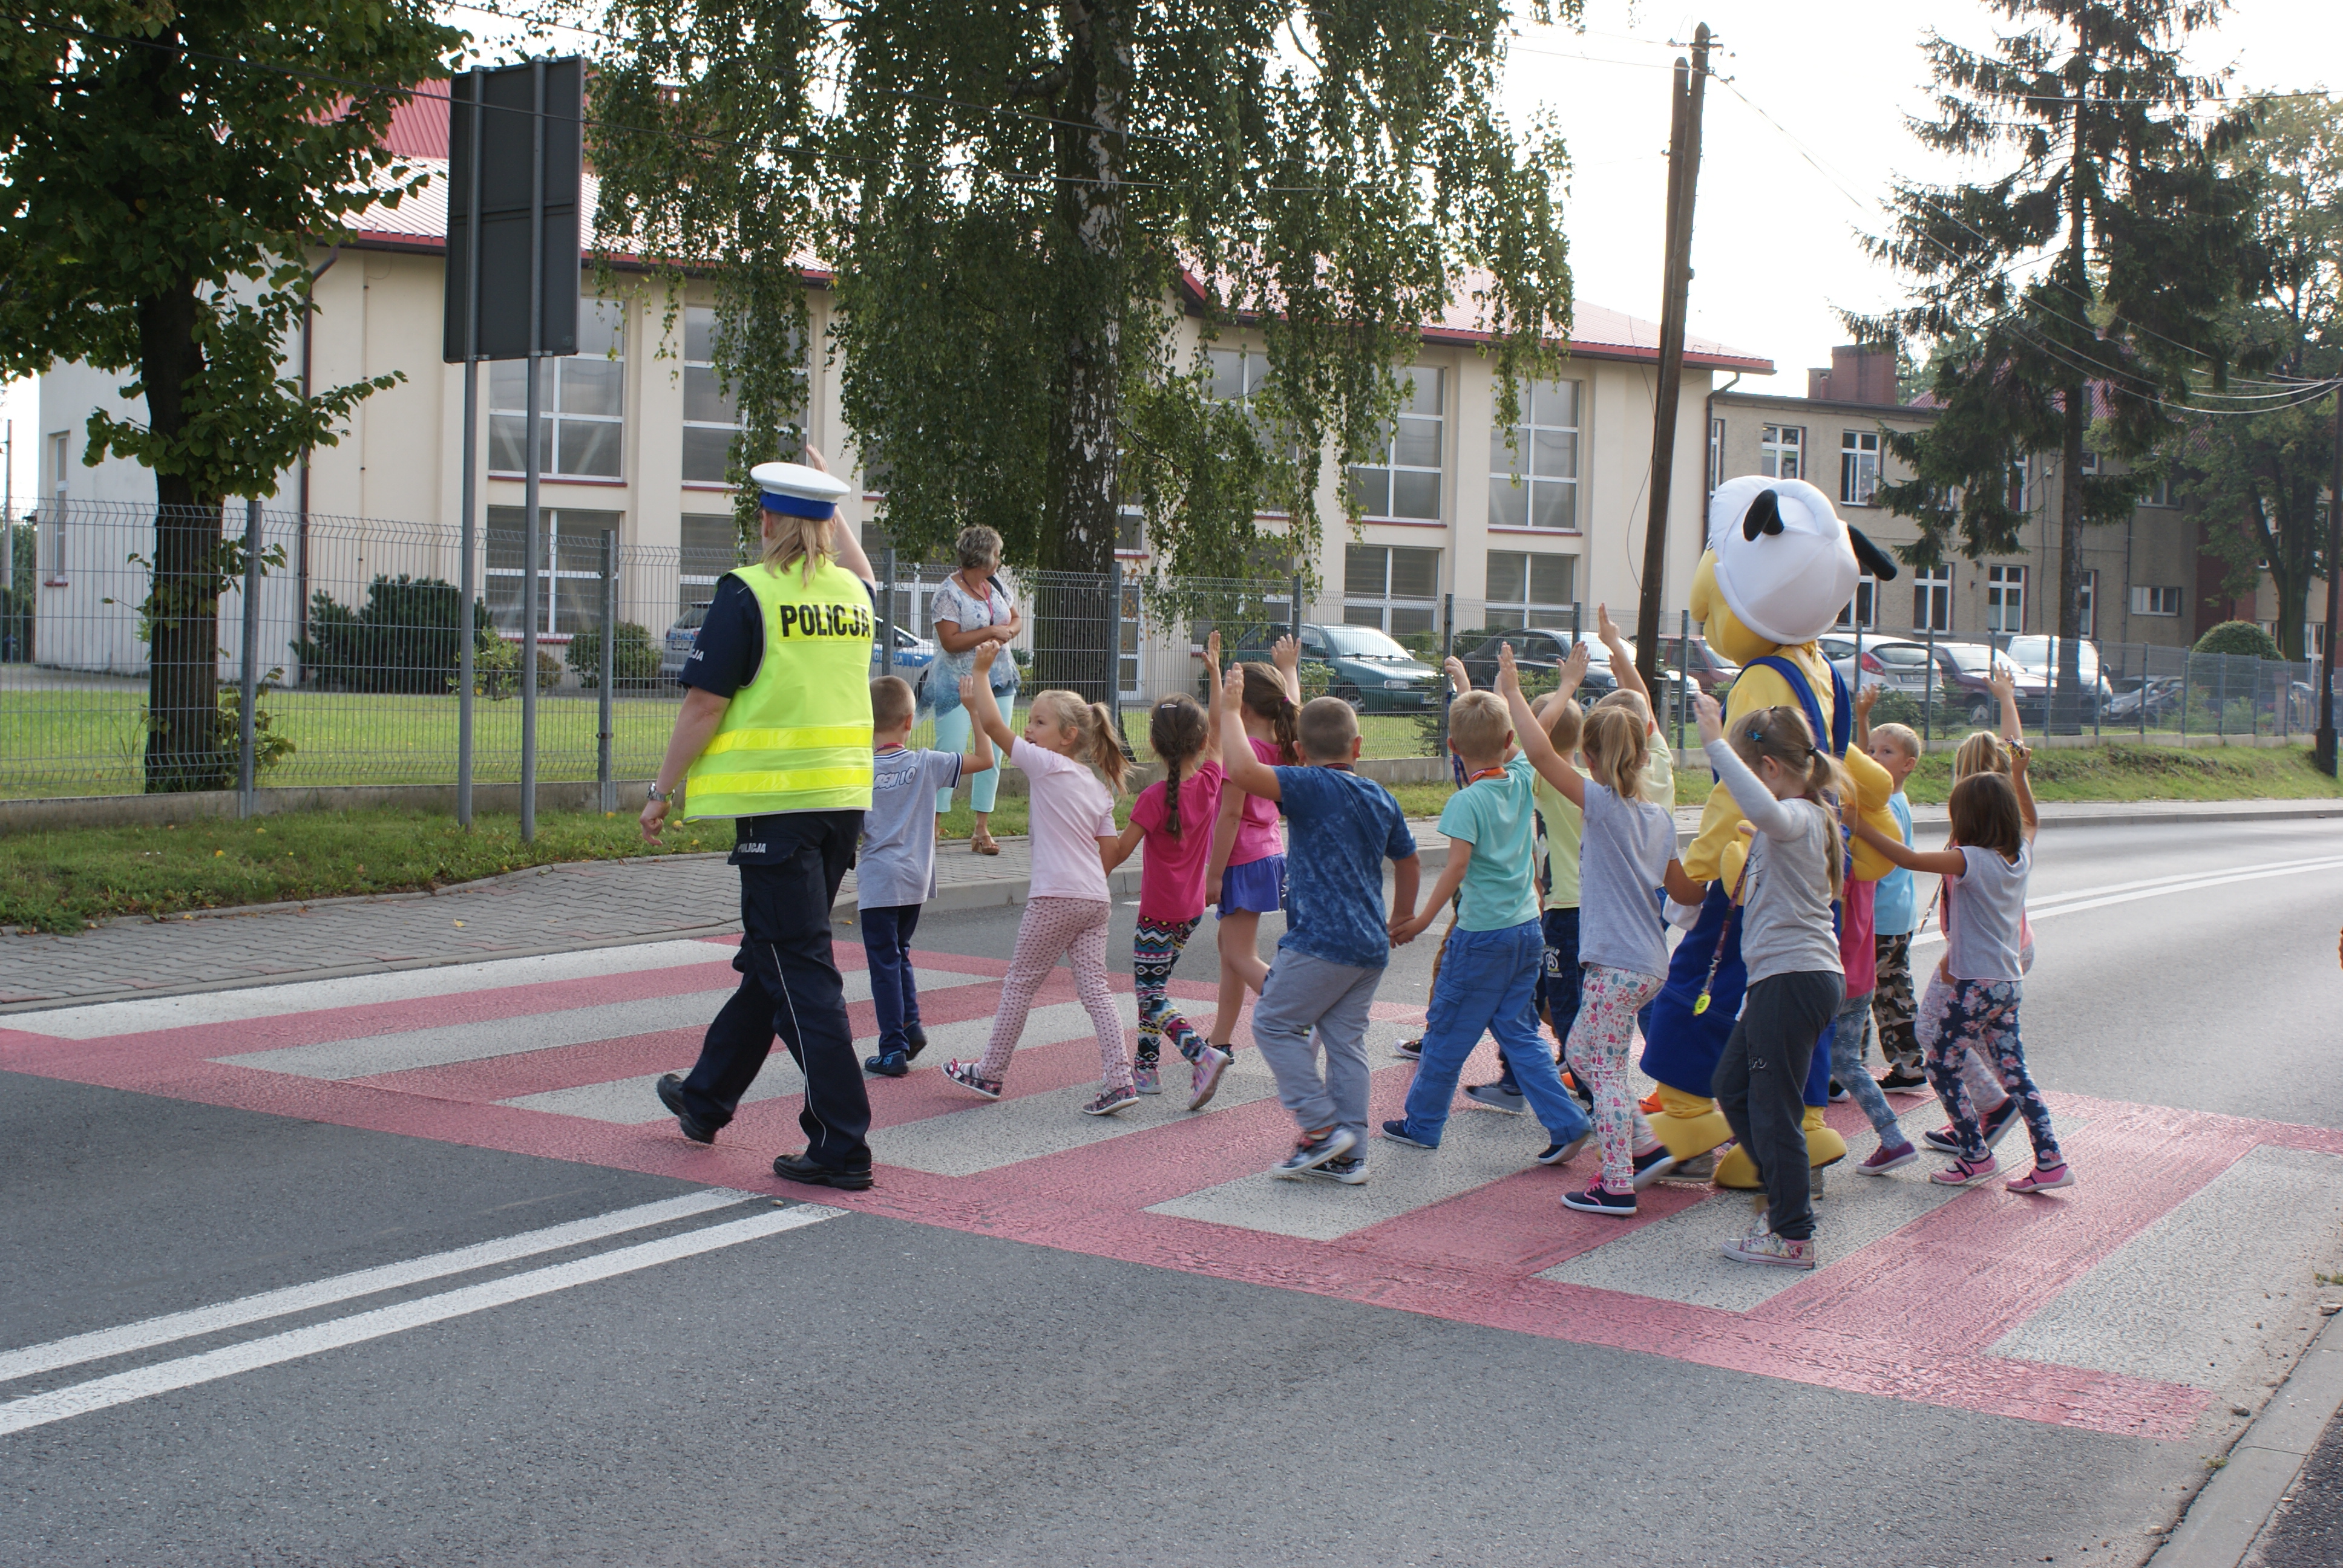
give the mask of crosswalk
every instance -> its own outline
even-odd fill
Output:
[[[1184,1064],[1168,1058],[1164,1092],[1111,1118],[1079,1114],[1101,1073],[1093,1026],[1062,971],[1041,988],[1000,1102],[976,1101],[933,1069],[982,1050],[1005,963],[965,954],[917,954],[930,1048],[908,1079],[870,1081],[877,1186],[836,1200],[842,1208],[1233,1280],[1844,1389],[2162,1439],[2184,1437],[2251,1359],[2181,1336],[2170,1355],[2064,1303],[2118,1299],[2155,1268],[2150,1232],[2182,1227],[2282,1178],[2297,1208],[2343,1225],[2343,1136],[2320,1131],[2056,1096],[2082,1187],[2048,1200],[1929,1185],[1922,1167],[1883,1181],[1833,1173],[1819,1229],[1827,1266],[1813,1275],[1751,1269],[1722,1260],[1715,1242],[1746,1221],[1746,1199],[1684,1183],[1654,1188],[1631,1222],[1567,1211],[1558,1195],[1592,1176],[1593,1155],[1552,1171],[1532,1161],[1545,1139],[1534,1120],[1459,1104],[1437,1152],[1373,1141],[1364,1186],[1281,1181],[1265,1174],[1292,1135],[1258,1053],[1242,1050],[1210,1107],[1187,1112]],[[716,1193],[800,1196],[769,1174],[773,1153],[796,1148],[801,1078],[779,1050],[713,1149],[683,1141],[651,1090],[657,1075],[689,1066],[706,1024],[734,990],[729,944],[669,940],[598,951],[77,1008],[12,1018],[0,1031],[0,1068],[225,1105],[683,1178]],[[1396,1115],[1412,1071],[1388,1048],[1423,1021],[1415,999],[1393,997],[1373,1008],[1374,1117]],[[2231,1241],[2233,1274],[2258,1290],[2300,1268],[2288,1242]],[[877,1027],[859,950],[840,945],[852,1024],[866,1042]],[[1175,981],[1174,995],[1209,1015],[1209,991]],[[398,1332],[361,1313],[333,1333]],[[1832,1118],[1867,1149],[1859,1118],[1842,1105]],[[1128,1048],[1136,1017],[1128,990],[1117,995]],[[1906,1119],[1916,1133],[1936,1118],[1922,1103]]]

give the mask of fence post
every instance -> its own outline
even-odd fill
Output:
[[[1442,667],[1438,685],[1441,706],[1435,738],[1440,750],[1444,751],[1449,736],[1449,709],[1454,695],[1445,667],[1445,661],[1454,651],[1454,608],[1453,591],[1443,595],[1442,650]]]
[[[617,617],[617,555],[615,528],[602,531],[602,601],[600,608],[601,638],[599,651],[598,762],[600,809],[607,814],[617,809],[616,787],[613,771],[615,656]]]
[[[2147,706],[2152,694],[2148,688],[2150,664],[2147,645],[2140,645],[2142,668],[2140,673],[2139,701],[2137,711],[2138,740],[2144,746],[2147,730]]]
[[[1680,611],[1679,657],[1677,666],[1677,697],[1675,720],[1674,750],[1683,750],[1684,719],[1689,699],[1689,678],[1688,674],[1690,627],[1689,611],[1687,608]]]
[[[246,528],[240,667],[239,764],[239,818],[249,818],[256,810],[256,716],[257,690],[259,565],[262,527],[261,500],[256,497],[247,498]]]
[[[1298,646],[1303,618],[1302,605],[1303,576],[1297,570],[1292,576],[1289,610],[1289,633],[1295,640]]]
[[[2185,748],[2188,731],[2188,709],[2193,682],[2193,651],[2184,645],[2181,657],[2183,667],[2180,692],[2178,732],[2181,745]]]
[[[1924,734],[1933,739],[1934,728],[1933,705],[1936,667],[1934,655],[1936,644],[1936,628],[1933,626],[1933,602],[1926,638],[1926,665],[1924,678]]]
[[[2101,738],[2101,718],[2107,692],[2110,689],[2106,677],[2105,661],[2098,654],[2098,646],[2095,640],[2088,644],[2094,653],[2094,668],[2091,701],[2093,722],[2093,736],[2096,742]]]
[[[457,817],[460,827],[468,831],[473,823],[474,701],[478,632],[475,606],[477,595],[476,476],[478,438],[478,360],[468,357],[464,367],[464,454],[461,477],[459,641],[458,687]],[[475,210],[471,233],[478,234],[478,145],[476,122],[473,144],[475,170],[472,187]],[[478,267],[477,247],[473,248],[473,266]]]
[[[1118,558],[1113,564],[1110,576],[1109,643],[1107,651],[1106,699],[1116,719],[1117,739],[1127,758],[1134,755],[1131,743],[1123,730],[1123,708],[1121,680],[1121,660],[1123,622],[1123,566]]]
[[[882,674],[892,676],[895,659],[895,646],[893,638],[892,606],[895,588],[895,550],[890,546],[882,550],[882,591],[879,621],[880,643],[882,652]]]

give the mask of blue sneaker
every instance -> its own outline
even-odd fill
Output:
[[[886,1050],[864,1060],[863,1067],[868,1073],[896,1078],[905,1077],[909,1071],[909,1056],[907,1050]]]
[[[1430,1151],[1436,1150],[1439,1145],[1435,1142],[1427,1142],[1409,1135],[1406,1130],[1407,1124],[1403,1120],[1385,1120],[1381,1125],[1381,1135],[1387,1140],[1419,1149]]]
[[[1306,1178],[1352,1185],[1363,1184],[1367,1180],[1367,1162],[1363,1159],[1346,1156],[1328,1161],[1300,1173]]]
[[[1317,1134],[1303,1132],[1291,1153],[1272,1169],[1272,1175],[1286,1179],[1298,1179],[1348,1153],[1357,1141],[1355,1135],[1346,1129],[1336,1127]]]
[[[1680,1161],[1663,1146],[1646,1153],[1633,1156],[1634,1187],[1639,1191],[1674,1171]]]
[[[1599,1181],[1584,1191],[1565,1192],[1561,1199],[1562,1204],[1575,1211],[1617,1217],[1633,1217],[1637,1211],[1637,1200],[1634,1192],[1614,1193],[1604,1188]]]
[[[1563,1143],[1551,1143],[1536,1156],[1536,1162],[1542,1165],[1552,1166],[1565,1163],[1584,1150],[1594,1134],[1588,1132]]]
[[[1468,1087],[1465,1093],[1468,1100],[1491,1109],[1514,1114],[1525,1114],[1527,1111],[1526,1098],[1510,1080],[1501,1080],[1495,1082]]]

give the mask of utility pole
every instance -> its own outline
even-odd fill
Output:
[[[2338,649],[2338,633],[2343,633],[2343,382],[2336,387],[2336,425],[2328,510],[2328,536],[2326,564],[2327,600],[2325,654],[2319,664],[2318,721],[2314,745],[2314,764],[2331,779],[2338,773],[2338,734],[2335,712],[2335,663]]]
[[[1697,27],[1690,63],[1680,56],[1675,67],[1668,177],[1664,296],[1648,514],[1637,624],[1636,666],[1648,689],[1656,690],[1667,542],[1667,528],[1684,344],[1695,188],[1700,152],[1702,106],[1712,36],[1705,23]]]

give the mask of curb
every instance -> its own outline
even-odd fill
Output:
[[[2187,1508],[2176,1530],[2148,1561],[2148,1568],[2238,1568],[2343,1404],[2343,1337],[2330,1316],[2292,1370]]]

